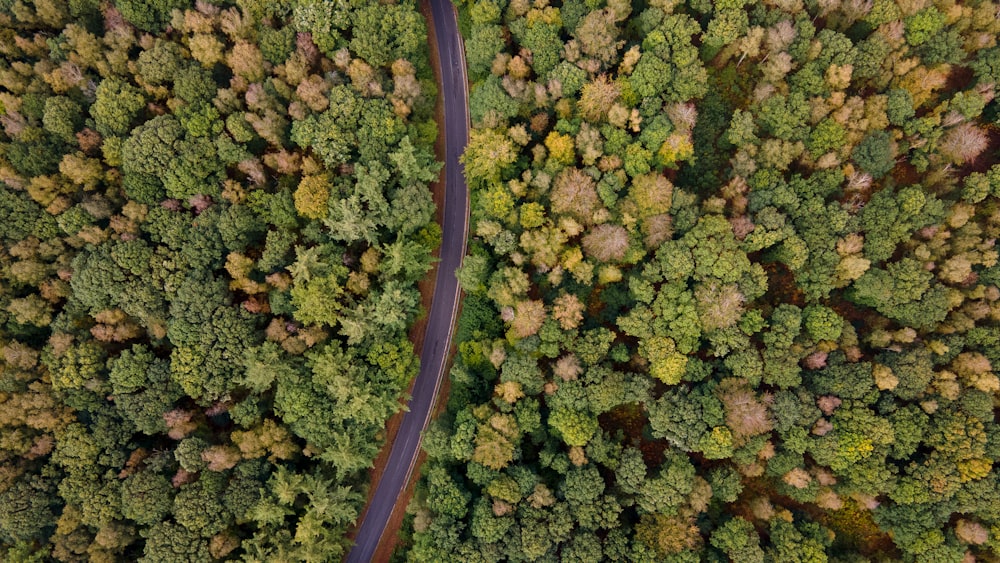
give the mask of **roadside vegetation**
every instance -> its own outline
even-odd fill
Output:
[[[412,536],[399,555],[413,561],[952,561],[1000,559],[1000,434],[996,415],[1000,390],[1000,269],[995,242],[1000,232],[998,5],[992,2],[912,1],[765,1],[471,0],[458,3],[469,65],[473,130],[463,161],[472,193],[472,241],[459,279],[466,292],[448,410],[423,440],[428,459],[412,511]]]
[[[406,333],[420,309],[416,283],[428,269],[440,237],[428,184],[441,169],[433,158],[435,86],[429,64],[424,21],[414,2],[229,1],[0,0],[0,561],[334,561],[345,551],[347,530],[361,510],[370,465],[378,450],[384,425],[419,367]]]

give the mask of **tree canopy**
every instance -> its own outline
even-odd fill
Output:
[[[437,179],[435,97],[423,18],[414,2],[351,2],[335,8],[323,2],[208,2],[124,0],[0,3],[0,437],[0,561],[331,561],[344,555],[348,529],[358,518],[386,421],[394,414],[419,365],[407,335],[422,302],[416,285],[427,272],[440,237],[429,183]]]

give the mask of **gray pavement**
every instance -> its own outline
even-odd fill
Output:
[[[458,160],[468,142],[469,120],[466,69],[462,44],[453,7],[449,0],[430,0],[438,48],[441,78],[439,95],[443,96],[445,145],[445,195],[442,230],[443,239],[424,343],[420,355],[421,366],[413,388],[412,397],[398,433],[392,445],[386,469],[356,533],[355,544],[345,560],[349,563],[370,563],[397,502],[414,468],[419,451],[422,433],[430,419],[432,409],[444,376],[460,298],[460,293],[455,273],[465,253],[468,230],[468,196],[462,167]]]

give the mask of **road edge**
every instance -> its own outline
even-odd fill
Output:
[[[454,340],[458,317],[464,298],[464,291],[456,284],[446,342],[448,347],[436,377],[432,401],[424,417],[414,453],[410,459],[403,485],[390,513],[379,534],[379,538],[370,561],[384,562],[389,560],[398,541],[398,533],[419,476],[418,470],[426,457],[421,447],[424,432],[432,419],[438,415],[443,405],[441,391],[446,385],[445,379],[450,369],[457,345]],[[442,232],[448,197],[447,171],[448,141],[444,103],[445,88],[436,28],[431,0],[420,0],[419,5],[427,24],[431,62],[437,82],[442,121],[440,138],[444,153],[446,166],[442,170],[444,193],[441,215]],[[462,80],[466,137],[462,143],[463,148],[468,142],[468,135],[471,128],[471,117],[468,110],[469,88],[464,40],[456,26],[456,35]],[[460,267],[468,248],[468,240],[470,224],[470,203],[467,193],[468,188],[463,179],[461,183],[464,190],[463,231],[460,246],[459,263]],[[359,530],[375,497],[373,492],[351,531],[352,536]],[[451,10],[457,25],[458,15],[455,6],[448,0],[443,0]],[[442,273],[435,264],[433,288],[437,285],[437,279]],[[383,449],[391,453],[395,441],[387,441]],[[378,483],[373,481],[369,486],[373,490],[377,489]],[[350,550],[345,556],[345,560],[350,560]],[[432,295],[432,303],[439,295]]]

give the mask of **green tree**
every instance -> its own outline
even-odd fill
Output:
[[[496,54],[501,51],[504,45],[503,38],[503,29],[497,25],[475,25],[465,43],[468,70],[471,80],[476,81],[484,79],[490,70],[491,64]]]
[[[208,541],[202,538],[196,533],[180,525],[167,521],[154,524],[145,531],[145,540],[144,556],[138,560],[147,563],[178,563],[182,562],[199,563],[206,563],[212,560],[209,550]]]
[[[377,67],[386,65],[396,59],[407,59],[418,53],[425,40],[427,32],[422,18],[410,2],[388,6],[371,5],[352,11],[352,38],[349,48],[370,64]]]
[[[3,536],[3,543],[25,541],[40,540],[45,537],[55,523],[55,518],[50,505],[50,497],[45,482],[40,479],[27,478],[18,480],[0,493],[0,526]]]
[[[122,497],[122,511],[124,516],[142,525],[152,525],[158,523],[170,512],[173,498],[173,489],[170,483],[166,478],[152,470],[142,470],[128,477],[122,483],[121,491]]]
[[[593,437],[598,428],[597,419],[591,415],[575,410],[556,410],[551,413],[548,420],[551,427],[558,431],[568,445],[573,446],[585,446]]]
[[[514,163],[517,157],[514,146],[509,137],[497,131],[474,129],[470,134],[470,140],[461,158],[467,175],[471,181],[489,183],[498,181],[505,168]]]
[[[817,341],[824,340],[835,340],[840,337],[843,325],[843,321],[839,315],[830,308],[818,305],[811,305],[805,309],[803,316],[805,329],[812,338]]]
[[[70,98],[63,96],[54,96],[46,99],[43,117],[43,123],[46,130],[66,142],[75,143],[75,133],[83,124],[82,107]]]
[[[731,560],[763,563],[765,555],[760,546],[758,534],[751,523],[740,517],[735,517],[711,533],[710,542],[712,546],[723,551]]]
[[[885,176],[895,165],[895,156],[891,140],[888,133],[884,131],[876,131],[868,134],[853,150],[851,156],[861,169],[871,174],[873,178],[879,179]]]
[[[113,390],[115,403],[125,416],[143,433],[154,434],[167,431],[163,416],[183,394],[180,389],[170,378],[169,364],[165,361],[155,357],[145,345],[137,344],[109,362],[110,369],[108,378]]]

